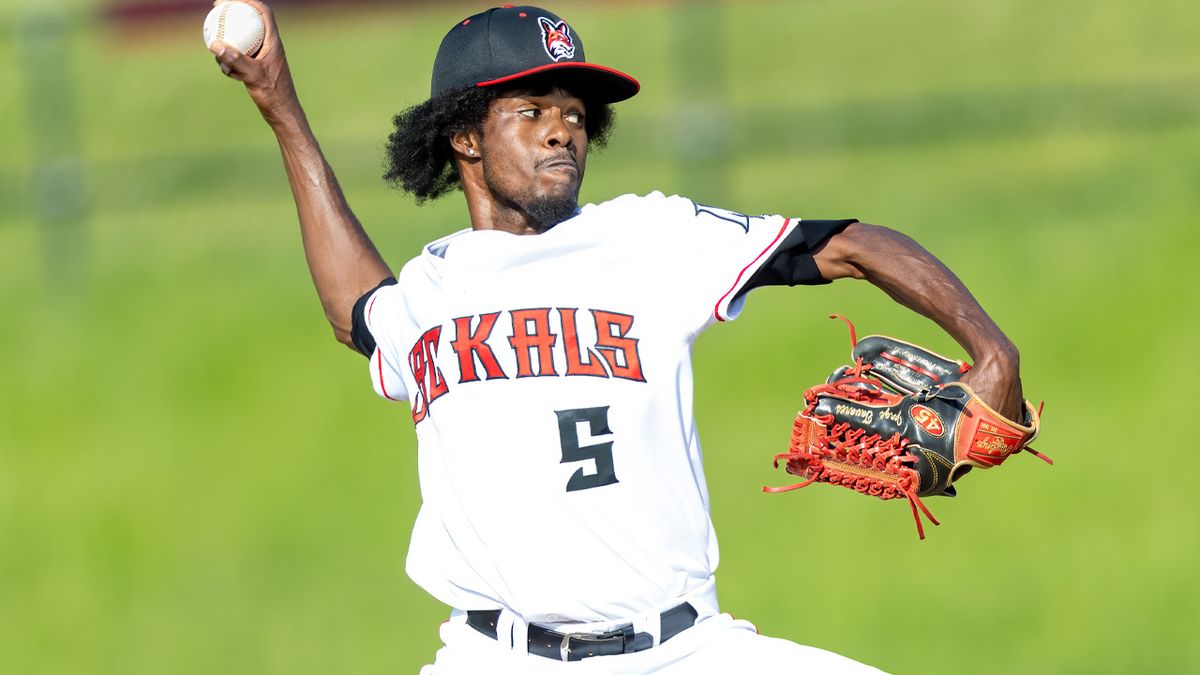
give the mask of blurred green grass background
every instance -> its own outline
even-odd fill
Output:
[[[720,5],[561,2],[553,7],[581,28],[591,58],[636,74],[645,93],[622,106],[612,146],[591,162],[584,200],[657,189],[736,209],[817,217],[854,216],[907,231],[956,270],[1022,350],[1025,392],[1047,402],[1040,449],[1057,460],[1053,469],[1027,457],[962,482],[960,498],[929,503],[944,524],[918,543],[905,504],[867,500],[833,488],[767,497],[757,488],[788,481],[769,461],[784,445],[802,390],[846,358],[846,331],[823,317],[835,310],[856,320],[860,333],[886,332],[958,355],[949,339],[866,284],[756,291],[743,318],[708,332],[697,345],[697,408],[723,559],[717,576],[723,607],[771,634],[830,649],[897,673],[1180,673],[1200,671],[1197,512],[1193,399],[1182,388],[1197,381],[1200,297],[1192,277],[1200,238],[1200,6],[1186,1],[878,0],[763,1]],[[309,282],[275,142],[238,85],[222,77],[199,40],[201,18],[133,33],[91,20],[96,2],[67,2],[68,46],[87,218],[63,251],[38,223],[30,130],[43,112],[26,104],[38,70],[21,56],[20,18],[38,6],[0,3],[0,445],[0,672],[10,674],[412,673],[432,659],[445,612],[402,573],[408,534],[419,503],[408,409],[375,398],[362,359],[333,342]],[[383,142],[395,111],[424,99],[436,44],[451,23],[483,6],[458,4],[363,12],[282,8],[279,18],[303,102],[353,207],[395,269],[435,237],[467,224],[459,197],[419,209],[381,183]],[[695,54],[685,28],[697,22],[716,38]],[[718,67],[707,83],[690,60]]]

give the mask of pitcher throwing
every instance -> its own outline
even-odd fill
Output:
[[[590,149],[605,143],[613,118],[609,106],[638,94],[640,84],[628,74],[587,61],[577,26],[542,8],[505,5],[457,21],[442,41],[433,65],[430,99],[399,114],[388,142],[388,180],[421,203],[461,189],[470,226],[432,242],[393,276],[349,208],[298,103],[275,21],[265,4],[252,2],[267,19],[267,39],[253,59],[218,41],[211,46],[224,73],[242,82],[278,139],[297,206],[305,251],[318,294],[337,338],[369,358],[369,376],[380,397],[409,403],[417,437],[422,504],[412,536],[406,570],[415,582],[453,610],[440,632],[444,645],[424,674],[582,673],[878,672],[837,654],[757,634],[752,624],[719,611],[714,578],[718,556],[692,403],[692,343],[703,330],[738,317],[751,290],[760,286],[819,284],[842,278],[865,279],[911,309],[933,319],[965,348],[976,364],[964,378],[992,408],[1011,416],[1023,409],[1016,350],[954,275],[911,239],[892,230],[855,221],[742,214],[655,192],[580,206],[576,203]]]

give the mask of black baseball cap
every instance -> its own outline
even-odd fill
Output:
[[[640,89],[640,84],[633,77],[612,68],[586,62],[582,41],[574,29],[555,14],[539,7],[508,5],[476,14],[456,24],[441,41],[433,69],[431,95],[435,96],[451,90],[475,86],[487,87],[518,82],[551,82],[564,85],[578,95],[605,103],[621,101],[633,97]]]

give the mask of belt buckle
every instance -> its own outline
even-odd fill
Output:
[[[570,661],[571,649],[570,641],[574,638],[582,642],[610,640],[616,638],[622,638],[623,652],[633,634],[633,626],[630,624],[609,632],[599,633],[592,633],[580,632],[564,634],[560,645],[560,659],[564,662]],[[593,654],[582,655],[578,660],[585,659]]]
[[[584,635],[580,633],[565,633],[563,636],[560,647],[560,659],[564,662],[568,662],[570,653],[570,645],[569,643],[572,637]]]

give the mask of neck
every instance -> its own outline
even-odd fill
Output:
[[[497,230],[519,235],[529,235],[540,234],[543,230],[541,224],[514,205],[503,204],[489,194],[473,198],[467,196],[467,203],[472,229],[477,230]]]
[[[458,168],[473,230],[497,230],[519,235],[539,234],[541,230],[540,225],[515,204],[506,203],[496,198],[486,184],[478,164],[461,162]]]
[[[572,217],[570,212],[565,213],[553,206],[540,212],[541,204],[535,204],[531,207],[497,195],[492,191],[478,166],[465,170],[460,164],[460,174],[463,178],[462,185],[473,230],[496,230],[518,235],[535,235],[545,232],[562,220]],[[577,208],[572,200],[571,209]]]

